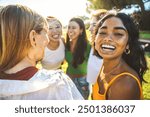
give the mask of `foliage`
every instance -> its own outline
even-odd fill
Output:
[[[141,31],[140,34],[140,38],[143,39],[150,39],[150,32],[146,31]]]
[[[144,78],[148,83],[144,83],[143,81],[143,91],[144,99],[150,99],[150,53],[146,53],[146,57],[148,65],[148,69],[149,68],[147,72],[145,73]]]
[[[89,4],[88,8],[91,9],[98,9],[102,8],[110,10],[111,9],[115,6],[117,9],[121,9],[127,7],[125,6],[133,4],[137,4],[141,7],[141,11],[144,12],[145,11],[144,8],[144,4],[142,0],[88,0]]]
[[[128,8],[126,7],[130,8],[132,6],[130,5],[134,5],[137,4],[141,9],[141,22],[139,26],[140,29],[143,30],[150,30],[150,22],[149,24],[150,18],[150,13],[149,11],[145,11],[144,3],[148,2],[148,0],[86,0],[88,1],[87,4],[87,11],[89,12],[96,9],[105,9],[109,10],[113,8],[118,9],[116,10],[120,9],[120,10],[124,8]]]

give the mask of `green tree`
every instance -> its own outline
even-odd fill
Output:
[[[134,4],[138,4],[141,8],[141,11],[144,12],[145,12],[144,5],[144,4],[143,0],[88,0],[88,6],[87,11],[90,9],[97,9],[102,8],[110,10],[111,9],[114,7],[116,7],[118,9],[122,9],[126,7],[128,5]]]
[[[126,8],[126,6],[132,7],[130,6],[133,4],[138,4],[140,6],[141,10],[141,20],[140,29],[145,30],[150,30],[150,22],[149,24],[150,18],[150,13],[149,11],[145,11],[144,2],[148,2],[150,0],[86,0],[88,1],[87,4],[87,12],[90,12],[91,10],[100,9],[105,9],[109,10],[115,7],[116,9],[120,9],[120,10],[124,8]]]

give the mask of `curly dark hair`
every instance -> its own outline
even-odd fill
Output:
[[[74,52],[73,53],[73,58],[72,63],[73,67],[77,68],[78,65],[83,63],[83,62],[85,59],[85,54],[87,47],[87,37],[84,23],[82,19],[78,18],[73,18],[68,22],[74,21],[79,25],[80,29],[84,30],[83,31],[81,35],[80,34],[76,43]],[[67,33],[66,38],[66,49],[70,51],[70,39]]]
[[[144,51],[140,44],[139,39],[139,31],[134,23],[133,19],[129,16],[124,13],[109,13],[99,21],[96,27],[95,32],[95,37],[97,33],[99,28],[104,22],[106,20],[112,17],[116,17],[120,19],[127,30],[129,36],[128,41],[129,48],[130,52],[130,54],[123,53],[122,57],[125,62],[133,69],[136,71],[139,77],[141,82],[146,80],[143,79],[144,72],[145,73],[148,68],[147,67],[147,63],[144,55]],[[96,50],[94,46],[94,51],[95,55],[98,55],[96,56],[101,57]]]

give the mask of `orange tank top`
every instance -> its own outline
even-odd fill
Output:
[[[112,84],[114,82],[115,82],[116,79],[120,78],[120,76],[124,75],[128,75],[135,79],[137,81],[140,91],[140,99],[143,99],[142,87],[140,82],[137,77],[136,77],[130,73],[126,72],[124,72],[114,77],[109,83],[105,82],[104,83],[105,90],[104,94],[100,94],[99,92],[99,88],[98,83],[97,81],[93,86],[92,91],[93,91],[92,98],[94,100],[106,100],[106,95],[107,91]]]

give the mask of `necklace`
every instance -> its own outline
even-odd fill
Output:
[[[100,81],[106,80],[106,78],[107,76],[109,80],[110,75],[113,75],[116,70],[121,66],[122,62],[120,64],[120,62],[111,69],[113,70],[108,71],[110,72],[104,73],[104,67],[103,65],[100,73]]]

